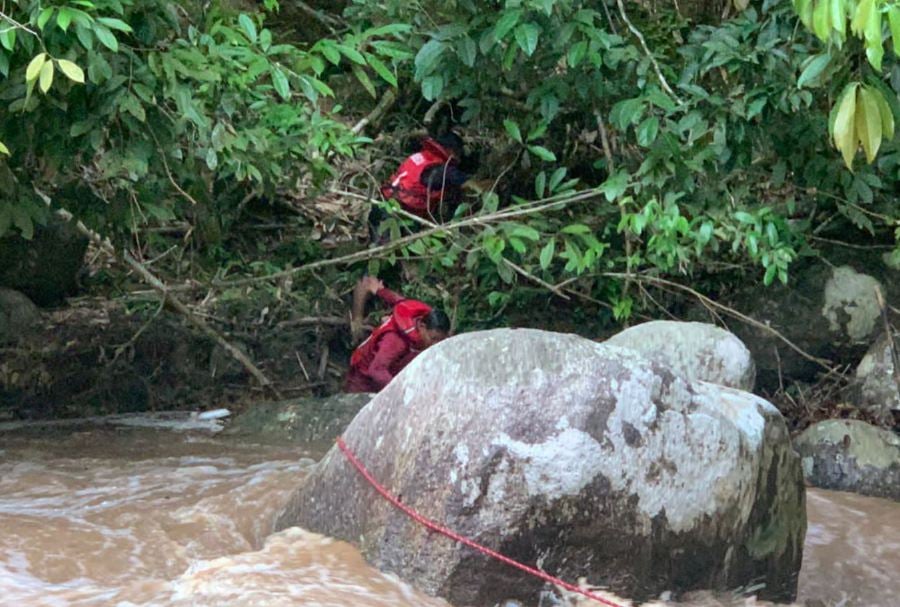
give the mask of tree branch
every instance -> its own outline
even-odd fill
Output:
[[[662,87],[670,95],[674,98],[680,106],[684,103],[673,90],[668,83],[661,70],[659,65],[648,46],[643,35],[632,23],[628,17],[624,7],[623,0],[616,0],[620,15],[628,28],[631,32],[638,40],[645,53],[652,64]]]

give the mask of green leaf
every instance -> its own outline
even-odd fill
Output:
[[[494,38],[498,41],[502,41],[505,37],[517,24],[522,14],[521,9],[515,9],[506,11],[505,11],[497,23],[494,29]]]
[[[362,66],[366,65],[365,57],[356,49],[350,46],[343,44],[338,44],[337,47],[340,52],[352,62]]]
[[[510,137],[514,140],[519,143],[523,143],[521,132],[519,127],[517,123],[508,119],[503,120],[503,125],[506,131]]]
[[[6,29],[0,30],[0,43],[7,51],[13,51],[16,39],[16,29],[10,26],[6,26]]]
[[[7,146],[1,141],[0,142],[0,154],[3,154],[9,156],[10,152]],[[0,235],[2,235],[2,232],[0,232]]]
[[[900,56],[900,6],[894,5],[889,8],[888,15],[889,27],[891,34],[893,49],[893,51],[896,56]]]
[[[37,79],[41,72],[43,66],[46,60],[46,53],[41,52],[30,61],[26,69],[26,82],[31,82]]]
[[[287,77],[279,67],[273,66],[270,69],[270,73],[273,85],[277,93],[286,101],[291,98],[291,94],[290,85]]]
[[[115,18],[100,17],[96,20],[110,29],[120,31],[126,33],[133,33],[133,29],[130,25],[119,19]]]
[[[883,134],[886,139],[890,140],[894,138],[895,125],[893,113],[887,100],[884,96],[881,91],[873,88],[871,92],[878,105]]]
[[[797,87],[802,88],[808,83],[816,81],[820,77],[831,61],[831,57],[830,53],[823,53],[814,56],[808,59],[804,63],[805,67],[797,81]]]
[[[52,84],[54,75],[54,65],[52,61],[46,61],[43,65],[40,72],[39,81],[39,88],[43,93],[47,93]]]
[[[243,13],[238,16],[238,22],[244,32],[251,43],[256,43],[258,36],[256,26],[252,19],[247,14]]]
[[[576,235],[589,234],[593,231],[589,227],[583,224],[570,224],[561,230],[563,233]]]
[[[882,137],[881,116],[877,101],[868,87],[859,87],[857,98],[857,106],[855,115],[857,132],[866,156],[867,162],[873,163],[881,144]]]
[[[860,83],[854,82],[847,85],[836,104],[838,108],[832,128],[832,137],[835,147],[841,152],[846,166],[852,170],[852,165],[857,147],[856,123],[855,119],[856,107],[856,93]]]
[[[469,67],[474,67],[478,52],[476,44],[470,37],[466,36],[459,41],[459,45],[457,48],[457,54],[465,66]]]
[[[42,31],[52,15],[54,11],[54,7],[48,7],[41,10],[38,17],[36,24],[38,29]]]
[[[528,145],[527,147],[530,152],[539,158],[545,161],[551,162],[556,161],[556,157],[553,152],[541,146],[535,145]]]
[[[607,179],[599,188],[601,192],[603,192],[608,202],[612,202],[621,196],[626,191],[628,184],[628,172],[620,171],[607,178]]]
[[[659,129],[659,121],[657,117],[651,116],[643,121],[637,128],[638,143],[643,147],[649,147],[656,139]]]
[[[565,167],[561,167],[556,169],[552,175],[549,182],[549,189],[551,193],[555,193],[559,185],[565,177],[567,173],[567,169]]]
[[[93,29],[94,34],[101,43],[108,49],[114,52],[118,52],[118,41],[112,32],[104,26],[100,24],[94,24]]]
[[[71,23],[74,14],[70,8],[66,7],[60,7],[56,23],[57,25],[63,32],[67,32],[68,27]]]
[[[511,235],[535,242],[539,241],[541,237],[540,232],[530,226],[521,224],[515,226],[511,231]]]
[[[444,84],[443,76],[439,74],[429,76],[422,81],[422,93],[426,100],[433,101],[440,97]]]
[[[519,25],[515,31],[515,39],[521,50],[528,56],[532,56],[536,48],[541,31],[540,27],[533,23],[525,23]]]
[[[535,178],[535,194],[538,199],[543,198],[546,187],[547,181],[546,171],[540,171]]]
[[[543,270],[547,270],[551,264],[555,253],[556,243],[555,239],[551,239],[542,249],[539,258],[540,265]]]
[[[566,58],[569,67],[574,68],[580,64],[586,54],[588,47],[588,42],[583,40],[576,43],[569,48]]]
[[[354,75],[363,87],[369,94],[372,98],[377,98],[377,93],[373,83],[364,70],[358,65],[352,65],[352,71]]]
[[[215,171],[218,165],[218,156],[216,152],[213,148],[208,148],[205,158],[206,165],[211,171]]]
[[[813,11],[813,31],[818,38],[824,42],[829,39],[831,30],[831,11],[830,2],[826,0],[818,0]]]
[[[417,54],[414,61],[415,69],[415,79],[421,80],[433,73],[437,68],[440,62],[441,57],[445,49],[445,45],[441,42],[436,40],[431,40],[423,45]]]
[[[374,55],[367,53],[365,57],[368,63],[381,78],[391,86],[396,87],[398,86],[397,78],[394,74],[379,58]]]
[[[57,60],[57,62],[60,69],[66,77],[75,82],[84,84],[85,80],[84,72],[78,65],[71,61],[63,59]]]

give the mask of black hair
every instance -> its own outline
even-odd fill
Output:
[[[439,331],[445,334],[449,334],[450,330],[450,320],[446,313],[438,309],[434,309],[422,318],[424,324],[426,329]]]
[[[459,135],[451,131],[449,131],[436,138],[436,141],[443,147],[454,152],[457,156],[462,157],[464,150],[464,141]]]

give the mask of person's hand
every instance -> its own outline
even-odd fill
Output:
[[[372,276],[365,276],[362,280],[363,288],[374,296],[381,289],[385,287],[382,281],[376,277]]]

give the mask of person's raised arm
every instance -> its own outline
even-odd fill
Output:
[[[360,341],[363,333],[363,320],[365,316],[365,306],[369,298],[383,288],[383,283],[375,277],[369,276],[364,276],[357,284],[353,294],[353,301],[351,311],[351,333],[354,341]]]

